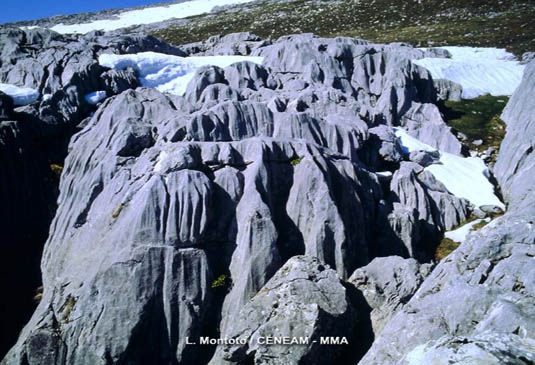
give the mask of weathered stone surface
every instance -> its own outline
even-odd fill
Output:
[[[418,164],[411,162],[403,162],[395,173],[390,184],[391,194],[391,201],[411,209],[415,209],[417,222],[422,239],[422,245],[415,247],[413,240],[407,241],[413,236],[402,233],[407,231],[406,225],[413,221],[403,218],[402,223],[398,224],[399,220],[392,217],[392,225],[407,247],[412,256],[425,261],[433,248],[432,243],[440,233],[453,228],[465,221],[471,212],[470,203],[465,199],[456,197],[449,193],[443,184],[436,180],[432,174],[425,170]]]
[[[434,152],[426,151],[412,151],[409,155],[409,160],[413,162],[417,163],[423,167],[426,167],[434,163],[435,163],[439,162],[440,158],[440,152],[438,151],[432,151]]]
[[[535,343],[534,339],[524,338],[514,334],[498,334],[490,332],[471,337],[465,337],[461,336],[455,337],[447,336],[417,347],[406,356],[400,363],[410,365],[428,364],[430,363],[439,365],[456,363],[461,364],[523,364],[535,361]]]
[[[361,267],[359,285],[372,310],[372,327],[388,331],[390,310],[402,312],[429,269],[412,259],[391,258],[372,261],[376,256],[395,255],[427,262],[440,234],[464,221],[471,210],[467,201],[454,197],[420,165],[406,161],[392,127],[401,125],[428,144],[459,154],[461,146],[442,119],[434,104],[451,85],[438,89],[428,73],[410,61],[431,55],[403,44],[380,45],[345,37],[326,39],[303,33],[265,42],[250,34],[235,34],[177,48],[143,35],[95,32],[84,36],[64,36],[51,32],[14,30],[0,34],[3,42],[0,81],[35,87],[52,97],[13,111],[17,119],[36,126],[37,135],[52,139],[80,128],[71,140],[61,180],[58,207],[42,259],[44,295],[40,305],[3,364],[206,363],[249,361],[269,363],[275,355],[281,363],[306,362],[311,365],[334,362],[342,355],[337,348],[244,347],[221,349],[186,346],[185,339],[221,335],[254,337],[270,331],[308,336],[345,335],[369,320],[357,304],[356,322],[348,300],[341,282]],[[153,89],[139,88],[134,70],[112,71],[99,66],[95,58],[102,52],[125,53],[150,51],[172,54],[251,54],[265,57],[263,66],[244,61],[225,68],[209,66],[198,69],[183,96],[165,95]],[[85,103],[84,94],[103,89],[110,96],[97,107]],[[274,309],[264,288],[287,294]],[[383,290],[383,296],[372,296],[370,283]],[[425,166],[432,155],[411,157]],[[267,303],[273,318],[257,309]],[[390,270],[376,271],[383,260]],[[255,321],[243,320],[248,313],[255,313]],[[483,323],[494,327],[495,315]],[[224,289],[213,280],[223,277]]]
[[[256,49],[262,46],[269,45],[270,41],[263,40],[259,37],[249,32],[243,32],[239,33],[235,33],[222,36],[223,35],[216,35],[211,37],[205,41],[192,43],[179,46],[180,50],[184,51],[188,55],[202,56],[217,55],[248,55]]]
[[[390,320],[360,363],[371,364],[396,363],[418,346],[445,336],[461,336],[470,337],[488,331],[495,333],[499,336],[518,334],[522,337],[535,338],[535,331],[532,318],[535,313],[535,306],[532,299],[535,292],[535,286],[532,278],[534,274],[535,233],[532,217],[518,216],[508,214],[467,237],[464,243],[437,266],[406,305]]]
[[[223,345],[220,351],[224,360],[238,362],[253,358],[256,364],[295,364],[303,362],[318,364],[333,363],[340,357],[342,346],[320,346],[320,337],[335,336],[349,338],[352,332],[353,314],[351,306],[346,296],[346,290],[340,282],[336,272],[316,258],[308,256],[295,256],[279,269],[272,279],[265,284],[256,296],[242,308],[237,319],[226,328],[225,337],[229,339],[243,340],[247,345]],[[267,336],[292,339],[297,338],[309,339],[307,345],[264,345],[258,340]]]
[[[427,144],[442,151],[458,155],[462,155],[463,146],[457,139],[443,120],[439,110],[437,106],[429,103],[424,104],[414,103],[402,118],[401,124],[407,128],[410,135]]]
[[[378,171],[383,171],[392,168],[396,168],[399,163],[403,160],[403,154],[402,147],[392,128],[385,125],[381,125],[369,129],[369,137],[366,142],[366,148],[361,149],[359,152],[361,159],[370,167],[374,168]]]
[[[404,259],[398,256],[385,257],[375,258],[372,262],[365,266],[356,270],[349,279],[349,283],[353,285],[361,292],[365,299],[371,310],[370,314],[373,332],[376,337],[380,334],[382,329],[388,322],[411,298],[431,271],[433,265],[429,264],[420,264],[414,259]]]
[[[522,81],[509,101],[501,117],[507,124],[506,136],[501,145],[500,150],[494,172],[502,190],[502,193],[510,208],[523,213],[533,215],[535,214],[535,195],[533,187],[535,162],[534,146],[535,142],[535,117],[533,113],[535,102],[532,96],[535,92],[535,61],[531,61],[526,67]]]
[[[217,322],[208,322],[207,313],[221,311],[223,330],[235,321],[240,310],[291,256],[306,253],[333,267],[342,278],[370,260],[367,250],[371,243],[371,224],[375,219],[375,208],[380,192],[377,179],[343,155],[327,152],[311,138],[290,137],[278,140],[265,137],[262,131],[253,129],[231,141],[222,134],[213,135],[212,141],[169,142],[165,137],[170,125],[187,125],[175,108],[180,99],[171,99],[154,90],[137,89],[107,100],[72,140],[60,188],[59,207],[43,257],[43,281],[46,289],[42,304],[6,361],[17,362],[37,351],[33,344],[37,337],[47,351],[65,354],[55,359],[56,363],[101,363],[103,359],[142,361],[156,351],[161,362],[193,363],[207,354],[183,345],[185,334],[199,336],[217,327]],[[221,269],[229,272],[233,285],[221,308],[213,308],[211,280]],[[246,102],[235,105],[247,119],[230,118],[238,131],[246,130],[253,112]],[[185,276],[173,279],[170,274],[195,271],[190,282],[184,284]],[[60,344],[49,338],[58,326],[63,340]],[[137,346],[147,333],[153,334],[150,346]],[[185,292],[174,299],[177,286]],[[84,321],[70,321],[83,313]],[[76,306],[65,315],[64,310]],[[106,310],[113,303],[114,310]],[[126,321],[128,315],[136,318]]]
[[[437,92],[437,100],[452,101],[461,101],[462,97],[462,86],[452,81],[443,79],[436,79],[438,80],[433,80],[433,84]]]

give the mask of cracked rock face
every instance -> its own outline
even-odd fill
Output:
[[[415,259],[404,259],[398,256],[376,258],[369,264],[356,270],[349,279],[349,283],[355,286],[355,288],[361,292],[371,310],[370,316],[374,335],[377,337],[383,328],[388,322],[411,298],[432,270],[432,264],[419,264]]]
[[[364,364],[377,364],[400,361],[403,356],[420,345],[447,335],[471,337],[487,331],[503,334],[521,334],[522,337],[535,338],[535,329],[532,318],[535,313],[533,298],[535,293],[535,286],[532,278],[534,274],[535,234],[533,218],[521,217],[508,214],[468,237],[464,243],[437,266],[406,305],[387,323],[369,351],[359,363]]]
[[[346,296],[346,290],[340,282],[336,272],[316,258],[308,256],[294,256],[283,265],[275,274],[241,310],[236,320],[227,327],[225,338],[245,343],[241,345],[223,345],[219,351],[224,360],[234,362],[244,361],[248,358],[254,358],[255,364],[295,364],[304,362],[311,363],[335,363],[340,355],[342,346],[321,346],[320,341],[321,337],[335,336],[348,338],[351,334],[353,319],[351,306]],[[264,345],[265,339],[270,336],[275,338],[306,339],[307,343],[296,346],[280,345]]]

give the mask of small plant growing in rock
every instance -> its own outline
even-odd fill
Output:
[[[291,160],[290,163],[292,166],[295,166],[299,164],[302,160],[302,158],[298,158]]]
[[[117,218],[120,214],[124,206],[124,203],[122,203],[118,205],[111,214],[111,216],[113,219]]]
[[[57,164],[51,164],[50,167],[51,172],[55,175],[54,176],[58,178],[59,179],[62,173],[63,169],[63,167]]]
[[[440,261],[446,257],[456,249],[459,247],[460,243],[454,241],[450,239],[445,237],[436,249],[434,257],[436,262]]]
[[[36,290],[33,298],[34,302],[39,303],[41,300],[43,296],[43,286],[39,286]]]
[[[212,282],[211,287],[215,289],[220,288],[226,288],[228,287],[230,282],[230,278],[227,275],[223,274],[216,279]]]

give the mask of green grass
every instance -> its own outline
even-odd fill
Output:
[[[440,261],[446,257],[459,247],[460,243],[454,241],[450,239],[445,237],[441,242],[436,249],[434,257],[436,262]]]
[[[231,279],[226,275],[222,274],[216,279],[212,282],[211,287],[214,289],[220,289],[218,288],[227,289],[230,285]]]
[[[295,166],[301,163],[302,159],[303,158],[298,158],[291,160],[290,163],[292,166]]]
[[[494,1],[474,0],[470,1],[452,0],[425,0],[420,4],[416,1],[383,0],[339,1],[298,0],[290,2],[267,2],[252,4],[246,4],[213,14],[207,14],[191,17],[179,25],[155,31],[152,34],[175,45],[204,40],[213,35],[249,31],[264,38],[276,38],[286,34],[311,32],[323,37],[344,36],[351,36],[378,42],[404,42],[417,46],[462,45],[503,47],[520,56],[523,52],[535,50],[535,7],[532,0],[515,1],[511,0]]]
[[[442,111],[447,124],[457,131],[461,132],[467,136],[471,150],[477,150],[481,152],[491,147],[498,149],[505,135],[505,124],[500,118],[503,109],[508,101],[508,97],[504,96],[497,97],[487,95],[472,99],[468,99],[457,102],[447,101]],[[483,145],[477,146],[471,143],[480,139],[483,141]]]

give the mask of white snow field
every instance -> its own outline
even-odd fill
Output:
[[[463,88],[462,97],[466,99],[474,98],[486,94],[490,94],[494,96],[511,95],[520,83],[525,66],[520,64],[514,55],[504,49],[490,48],[458,47],[438,47],[451,52],[452,58],[423,58],[412,62],[428,69],[434,79],[446,79],[460,84]]]
[[[477,207],[488,205],[497,206],[505,210],[505,206],[494,193],[494,188],[488,179],[488,170],[483,160],[477,157],[470,157],[464,158],[448,153],[440,151],[440,164],[433,164],[424,169],[430,172],[455,196],[464,198],[468,200]],[[421,150],[430,151],[437,151],[432,147],[423,143],[411,136],[404,130],[400,128],[395,128],[395,133],[403,147],[405,153]]]
[[[215,6],[221,6],[246,3],[253,0],[195,0],[166,6],[153,7],[137,10],[126,11],[119,14],[114,19],[99,20],[88,23],[68,25],[58,24],[50,29],[62,34],[75,33],[84,34],[94,30],[100,30],[109,31],[129,27],[135,25],[149,24],[163,21],[175,18],[178,19],[210,12]]]
[[[456,242],[461,243],[465,240],[468,234],[472,231],[472,227],[477,224],[483,221],[490,222],[490,218],[487,218],[483,219],[477,219],[460,227],[456,229],[451,231],[445,232],[445,237],[450,239]]]
[[[0,83],[0,91],[10,96],[13,100],[13,101],[16,106],[21,106],[29,104],[35,101],[39,98],[39,93],[36,89],[20,87],[14,85],[8,84]]]
[[[124,55],[104,54],[99,56],[99,61],[100,65],[117,70],[121,70],[126,68],[131,67],[137,71],[141,85],[145,87],[155,88],[161,92],[165,92],[177,95],[183,95],[189,82],[198,68],[205,65],[213,65],[221,67],[226,67],[234,63],[244,61],[250,61],[259,64],[263,61],[263,57],[241,56],[211,56],[189,57],[182,57],[151,52],[143,52],[143,53]]]
[[[96,91],[85,95],[85,100],[90,104],[95,105],[107,97],[106,91]]]

